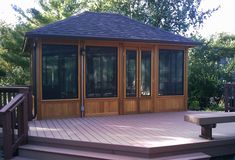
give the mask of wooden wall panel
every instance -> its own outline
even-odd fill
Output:
[[[56,101],[45,101],[41,102],[41,108],[40,106],[41,112],[41,118],[45,119],[48,118],[56,118],[73,117],[80,117],[80,107],[79,103],[81,103],[77,100],[60,100]]]
[[[124,102],[124,114],[126,114],[137,113],[138,111],[138,100],[136,99],[125,99]]]
[[[84,40],[84,45],[109,46],[114,46],[118,47],[118,97],[114,98],[107,98],[85,99],[85,112],[86,116],[101,115],[126,114],[136,113],[151,112],[177,111],[186,110],[187,106],[187,91],[188,87],[187,78],[187,63],[188,59],[187,54],[187,48],[191,46],[179,46],[178,44],[169,46],[168,44],[141,43],[139,42],[124,42],[118,41],[114,42],[108,41],[92,41]],[[152,49],[152,83],[152,99],[144,98],[139,98],[133,99],[125,97],[125,62],[124,53],[126,47],[137,48],[143,48]],[[158,49],[162,48],[171,49],[185,49],[185,71],[184,96],[158,96]],[[80,46],[80,40],[73,40],[63,39],[59,40],[51,39],[39,39],[37,42],[37,73],[36,71],[38,81],[37,88],[37,96],[35,99],[38,103],[38,119],[52,118],[67,117],[76,116],[80,116],[80,100],[60,100],[42,101],[42,90],[41,73],[42,75],[41,66],[42,68],[41,45],[42,43],[63,44],[76,44]],[[78,87],[79,97],[81,97],[80,91],[80,87]],[[80,67],[81,67],[79,64],[79,75],[81,74]],[[80,78],[78,78],[78,84],[80,84]]]
[[[85,102],[85,116],[106,115],[117,115],[119,112],[118,106],[119,102],[119,100],[115,98],[116,99],[86,99]]]
[[[139,112],[142,113],[153,112],[153,100],[151,99],[147,99],[141,98],[139,101],[140,105],[139,106]]]
[[[165,97],[160,97],[156,98],[155,112],[160,112],[177,111],[184,111],[185,109],[185,105],[184,107],[185,100],[184,96],[163,96]]]

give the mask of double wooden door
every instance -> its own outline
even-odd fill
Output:
[[[124,114],[135,113],[153,112],[153,95],[152,91],[153,85],[153,53],[151,48],[125,48],[124,59],[124,82],[123,89],[124,93],[123,108]]]

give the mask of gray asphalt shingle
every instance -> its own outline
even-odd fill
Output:
[[[162,43],[196,45],[199,43],[197,42],[179,35],[174,34],[155,27],[150,26],[129,18],[128,17],[113,13],[105,13],[85,12],[81,13],[81,14],[74,16],[68,18],[39,28],[26,33],[26,37],[53,37],[72,38],[87,39],[110,40],[138,41],[141,42],[151,42]]]

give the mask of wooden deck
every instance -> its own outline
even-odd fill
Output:
[[[29,135],[33,137],[42,137],[76,141],[91,142],[109,144],[123,145],[127,146],[154,147],[170,146],[175,145],[208,142],[210,141],[199,137],[200,131],[200,126],[186,122],[183,120],[185,113],[195,113],[193,112],[172,112],[170,113],[158,113],[131,115],[103,117],[77,118],[61,119],[43,120],[39,121],[37,120],[29,123],[30,127]],[[218,124],[217,128],[213,129],[213,136],[216,141],[235,138],[235,123],[229,123],[225,124]]]
[[[217,126],[213,131],[214,140],[207,140],[199,137],[201,127],[184,121],[184,115],[190,113],[199,113],[197,112],[170,112],[168,113],[154,113],[130,115],[113,116],[78,118],[40,120],[34,120],[29,123],[30,128],[29,133],[29,140],[32,144],[39,143],[42,145],[49,142],[55,146],[71,146],[65,148],[86,148],[93,147],[93,150],[111,150],[106,152],[108,152],[117,154],[128,155],[139,157],[156,157],[173,156],[181,154],[204,153],[211,156],[217,156],[235,154],[235,123],[219,124]]]
[[[168,113],[154,113],[130,115],[113,116],[78,118],[40,120],[36,120],[29,122],[29,144],[20,148],[19,155],[24,157],[39,158],[43,156],[48,159],[57,156],[63,151],[61,159],[68,159],[68,157],[62,157],[65,155],[78,155],[82,157],[89,155],[103,159],[110,157],[115,160],[122,159],[143,159],[164,157],[169,156],[190,155],[201,155],[205,154],[211,157],[235,154],[235,123],[219,124],[217,126],[213,131],[214,140],[207,140],[199,137],[201,127],[184,121],[184,115],[190,113],[199,113],[197,112],[170,112]],[[53,155],[48,156],[49,152],[54,152]]]

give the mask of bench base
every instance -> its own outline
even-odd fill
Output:
[[[208,125],[201,125],[201,135],[198,136],[200,137],[211,140],[213,139],[212,134],[212,128],[216,128],[216,124],[212,124]]]

